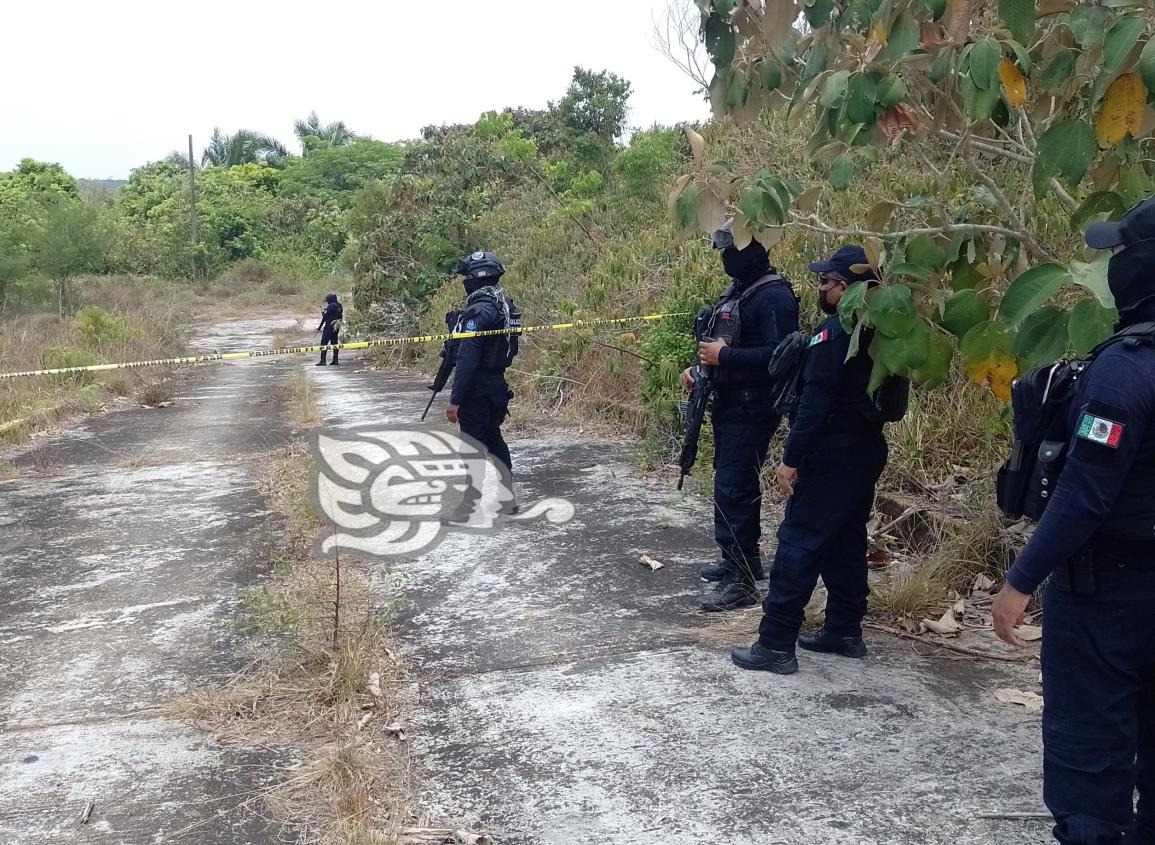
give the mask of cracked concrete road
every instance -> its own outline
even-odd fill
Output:
[[[417,758],[421,800],[434,818],[489,831],[501,845],[589,842],[601,845],[768,845],[1040,845],[1050,840],[1046,824],[979,820],[978,814],[1041,809],[1039,718],[995,701],[997,687],[1036,688],[1038,668],[917,656],[909,643],[881,635],[867,636],[872,653],[865,662],[801,653],[802,671],[789,678],[740,671],[727,659],[730,645],[749,643],[758,610],[735,622],[691,610],[702,588],[695,566],[711,553],[709,508],[631,470],[620,447],[549,429],[512,435],[516,480],[524,506],[547,496],[568,497],[576,507],[576,519],[562,526],[517,521],[495,535],[452,534],[433,554],[394,566],[385,589],[407,598],[397,634],[414,666],[419,701],[409,727]],[[421,379],[348,369],[314,373],[331,426],[416,422],[428,396]],[[638,561],[644,551],[667,564],[654,573]],[[444,396],[429,417],[443,419]]]
[[[256,579],[269,552],[264,503],[255,486],[253,458],[286,442],[291,434],[269,397],[294,362],[258,360],[197,370],[171,408],[128,410],[92,418],[12,455],[15,477],[0,486],[0,844],[181,842],[258,843],[278,841],[286,831],[237,805],[279,776],[274,753],[218,746],[192,727],[164,717],[157,708],[185,690],[226,677],[245,662],[244,644],[231,623],[243,587]],[[224,350],[249,348],[295,320],[271,319],[228,323],[211,329],[198,346]],[[91,801],[93,812],[85,825],[77,824]]]

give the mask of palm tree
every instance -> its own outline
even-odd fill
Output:
[[[295,133],[301,144],[303,155],[307,155],[311,150],[323,147],[343,146],[351,143],[358,137],[343,122],[337,121],[327,124],[322,124],[316,112],[312,110],[306,119],[295,121]]]
[[[231,135],[222,133],[218,126],[214,131],[209,143],[202,152],[202,165],[226,167],[249,163],[264,163],[274,167],[280,167],[284,158],[289,155],[287,148],[273,137],[250,130],[242,129]]]

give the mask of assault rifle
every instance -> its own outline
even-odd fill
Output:
[[[432,383],[427,387],[433,392],[421,417],[421,421],[425,420],[438,394],[445,388],[456,365],[459,341],[452,338],[446,340],[440,353],[442,361]],[[446,325],[451,335],[455,330],[462,314],[459,309],[446,313]]]
[[[697,459],[702,425],[713,388],[712,379],[712,368],[698,362],[691,370],[695,382],[689,400],[682,402],[682,416],[687,430],[679,459],[680,474],[676,490],[682,491],[685,477],[689,475]],[[704,342],[711,342],[707,337]]]

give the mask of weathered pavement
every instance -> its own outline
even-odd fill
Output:
[[[222,679],[242,665],[245,649],[232,624],[241,589],[255,578],[268,557],[264,507],[247,460],[287,442],[291,433],[279,419],[271,391],[297,362],[259,360],[198,370],[171,408],[130,410],[94,418],[12,456],[16,477],[0,486],[0,843],[138,843],[180,840],[201,843],[257,843],[277,841],[281,830],[252,811],[233,812],[253,791],[278,778],[275,754],[219,747],[194,728],[161,716],[156,709],[187,689]],[[198,346],[224,350],[249,348],[292,320],[257,320],[217,326]],[[90,801],[94,802],[90,820],[77,825]]]
[[[452,534],[433,554],[395,567],[392,576],[410,602],[398,621],[399,636],[414,665],[420,699],[409,726],[417,754],[422,801],[435,818],[486,829],[503,845],[550,843],[788,845],[1039,845],[1050,840],[1046,824],[977,820],[984,813],[1040,809],[1039,719],[995,701],[994,688],[1035,688],[1036,668],[921,658],[902,640],[870,637],[871,657],[863,662],[801,653],[802,672],[789,678],[740,671],[728,661],[728,646],[749,643],[749,636],[725,635],[727,621],[691,611],[701,587],[694,570],[710,549],[707,507],[636,475],[611,445],[585,442],[579,433],[528,433],[511,437],[520,496],[528,503],[551,495],[569,498],[577,517],[565,526],[519,522],[492,536]],[[417,378],[332,368],[315,371],[323,408],[334,426],[416,422],[428,395]],[[643,551],[668,564],[653,574],[638,562]],[[430,419],[442,419],[443,396]]]

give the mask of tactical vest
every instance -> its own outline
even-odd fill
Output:
[[[703,321],[704,325],[695,327],[696,339],[724,340],[729,347],[741,348],[741,305],[758,291],[775,284],[786,284],[785,279],[778,274],[768,273],[737,292],[735,283],[728,286],[719,299],[718,303],[710,310],[708,318]],[[733,380],[727,374],[725,368],[720,367],[715,374],[714,379],[715,384],[726,384]],[[701,315],[705,316],[706,308]]]
[[[502,372],[509,367],[519,351],[519,334],[512,332],[503,334],[482,337],[483,350],[480,359],[481,368],[488,371]],[[523,327],[522,316],[516,306],[500,286],[494,285],[481,288],[468,295],[466,307],[484,299],[491,301],[497,308],[502,320],[501,330],[519,330]]]

